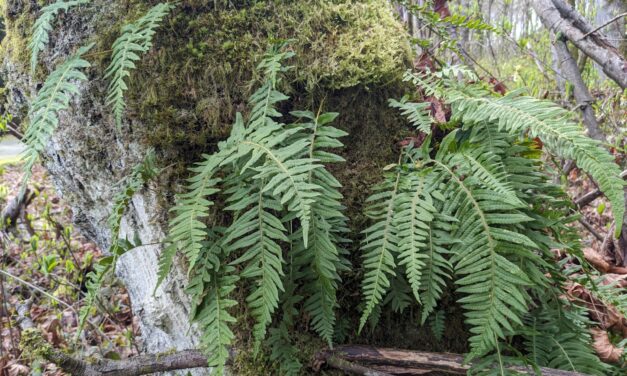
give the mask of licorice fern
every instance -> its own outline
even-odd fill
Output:
[[[152,46],[152,40],[163,19],[175,6],[168,3],[160,3],[151,8],[146,14],[136,21],[123,27],[121,36],[116,39],[112,46],[113,53],[111,62],[105,72],[104,78],[110,80],[107,96],[107,104],[113,108],[116,125],[120,128],[122,121],[123,114],[126,106],[124,94],[128,89],[125,79],[131,75],[131,70],[136,68],[135,63],[141,59],[141,55],[149,51]]]
[[[588,137],[583,132],[582,127],[569,120],[569,113],[553,103],[522,95],[522,90],[514,91],[504,96],[492,96],[478,84],[461,85],[451,80],[442,80],[437,84],[422,75],[407,73],[405,79],[413,82],[432,93],[436,93],[451,106],[454,118],[460,120],[466,129],[483,122],[493,123],[502,131],[517,135],[527,134],[531,137],[539,137],[550,151],[562,157],[574,160],[580,168],[592,176],[611,203],[615,220],[615,236],[619,236],[622,227],[625,204],[623,189],[626,183],[620,177],[620,171],[612,156],[601,148],[599,142]]]
[[[28,46],[30,50],[31,58],[31,72],[34,72],[37,66],[39,53],[43,51],[49,42],[49,33],[52,29],[52,23],[57,15],[61,11],[67,11],[71,8],[80,5],[89,3],[89,0],[79,0],[67,1],[59,0],[42,8],[41,13],[33,25],[31,38]]]
[[[88,79],[82,71],[91,65],[81,57],[92,48],[93,44],[81,48],[67,60],[61,64],[49,75],[30,106],[28,115],[29,125],[24,135],[23,141],[26,145],[26,149],[22,157],[24,161],[24,175],[22,187],[24,188],[30,177],[33,166],[39,159],[39,154],[43,151],[51,136],[59,125],[59,112],[68,109],[72,95],[77,94],[79,90],[77,83]]]
[[[432,145],[431,136],[427,137],[419,148],[410,145],[403,149],[398,163],[387,167],[384,180],[369,198],[367,212],[374,224],[366,230],[362,246],[364,276],[362,284],[363,301],[360,331],[370,316],[375,323],[382,305],[392,303],[392,309],[401,311],[410,304],[420,304],[423,324],[433,312],[452,278],[470,332],[468,360],[477,359],[472,370],[478,374],[509,374],[530,365],[574,369],[585,363],[591,373],[602,373],[604,366],[592,352],[584,323],[572,327],[570,313],[579,308],[562,308],[558,298],[564,277],[550,249],[559,248],[574,252],[576,247],[562,243],[562,236],[569,231],[565,224],[573,218],[566,214],[570,209],[560,188],[551,184],[543,169],[541,155],[529,137],[541,137],[550,151],[574,160],[596,180],[617,208],[618,215],[622,217],[622,184],[618,169],[609,155],[586,137],[577,126],[565,120],[565,113],[551,105],[515,93],[504,97],[497,97],[480,84],[460,84],[456,77],[472,75],[462,68],[452,68],[436,74],[409,74],[405,77],[418,85],[420,94],[436,97],[452,106],[451,123],[441,126],[448,135]],[[543,339],[542,360],[527,347],[527,356],[511,345],[511,338],[533,336],[538,333],[530,328],[530,317],[538,308],[558,310],[562,316],[554,318],[552,340]],[[418,130],[427,133],[432,129],[423,123],[428,117],[428,107],[408,105],[403,101],[390,101],[390,106],[399,108]],[[406,284],[410,289],[413,302],[407,302]],[[555,297],[552,304],[546,297]]]
[[[160,260],[159,283],[163,281],[171,267],[177,251],[181,251],[187,260],[190,279],[188,291],[193,297],[192,318],[202,327],[205,347],[211,352],[210,365],[219,367],[227,360],[233,336],[229,328],[233,320],[229,312],[236,303],[228,297],[235,288],[246,291],[245,307],[255,323],[252,330],[253,346],[257,351],[276,315],[279,307],[283,305],[283,320],[271,329],[271,341],[276,355],[279,348],[289,350],[289,333],[292,329],[290,317],[294,304],[302,304],[311,315],[313,330],[330,343],[332,339],[334,322],[335,294],[339,281],[339,272],[347,266],[341,246],[346,225],[338,182],[323,166],[328,163],[337,163],[344,160],[327,150],[342,146],[338,139],[346,134],[330,125],[338,114],[297,111],[293,115],[306,121],[286,125],[278,121],[282,115],[276,108],[288,97],[276,89],[282,74],[287,68],[281,64],[293,54],[274,47],[257,67],[266,76],[263,83],[251,96],[249,102],[251,111],[247,121],[238,113],[229,138],[219,144],[217,153],[207,155],[193,168],[185,192],[177,196],[165,249]],[[224,227],[209,219],[216,195],[223,197],[224,211],[231,214]],[[300,365],[281,363],[285,371],[296,372]]]

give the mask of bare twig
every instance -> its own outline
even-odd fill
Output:
[[[627,16],[627,12],[626,12],[616,16],[610,20],[588,32],[581,37],[581,39],[585,38],[603,28],[618,20],[623,17]]]
[[[586,206],[599,197],[604,194],[598,189],[593,191],[589,192],[577,199],[575,201],[576,206],[580,209]],[[621,178],[626,179],[627,177],[627,169],[620,174]]]
[[[25,285],[30,288],[53,300],[69,309],[74,313],[78,315],[78,312],[69,304],[48,293],[44,290],[37,286],[20,278],[0,269],[0,273],[8,277],[13,279],[18,282]]]

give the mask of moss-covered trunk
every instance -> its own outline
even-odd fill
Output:
[[[62,114],[60,127],[46,149],[44,161],[58,189],[73,208],[75,225],[88,237],[106,249],[112,240],[106,224],[117,182],[140,160],[148,148],[155,147],[160,166],[170,166],[151,187],[135,195],[123,223],[123,236],[138,233],[145,245],[163,241],[168,209],[188,166],[203,153],[211,152],[217,142],[227,136],[235,111],[246,111],[246,98],[256,83],[254,69],[268,44],[277,39],[293,39],[289,44],[296,54],[284,89],[291,97],[287,107],[341,112],[337,125],[349,132],[342,154],[348,162],[336,174],[340,177],[355,229],[363,225],[360,214],[362,201],[370,187],[378,178],[381,167],[395,160],[396,144],[407,130],[387,106],[387,98],[400,96],[405,89],[400,77],[410,64],[411,52],[403,29],[387,0],[353,1],[325,0],[285,1],[182,1],[157,34],[154,45],[133,74],[123,127],[116,131],[111,110],[104,105],[106,85],[102,73],[109,61],[111,44],[119,34],[121,26],[135,19],[156,1],[114,0],[95,0],[58,17],[48,48],[40,57],[43,63],[33,77],[28,72],[27,40],[41,4],[50,1],[6,0],[1,2],[7,33],[2,46],[5,109],[25,120],[29,101],[45,76],[73,50],[93,40],[97,47],[86,57],[93,63],[89,82],[81,85],[81,93],[73,100],[71,109]],[[132,250],[120,259],[117,271],[128,287],[134,310],[140,319],[144,350],[151,352],[196,346],[197,333],[188,330],[187,301],[182,291],[185,279],[181,266],[153,296],[159,246],[151,245]]]

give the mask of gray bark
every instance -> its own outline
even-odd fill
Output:
[[[623,89],[627,88],[627,60],[611,45],[604,41],[600,31],[584,36],[594,28],[582,17],[567,4],[561,0],[533,0],[531,4],[538,16],[546,27],[557,34],[561,33],[578,48],[600,65],[604,73],[618,84]]]
[[[583,116],[583,122],[587,130],[590,137],[600,141],[606,141],[605,137],[600,128],[595,115],[594,110],[591,106],[594,100],[582,78],[578,65],[568,49],[566,42],[563,38],[557,38],[555,44],[556,54],[558,58],[558,62],[559,72],[570,81],[573,87],[573,92],[577,105]]]

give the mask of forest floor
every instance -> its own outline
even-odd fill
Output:
[[[128,357],[138,353],[139,330],[131,309],[127,293],[118,281],[107,281],[99,296],[99,300],[83,332],[77,339],[78,321],[78,312],[85,303],[85,277],[102,254],[96,245],[83,238],[71,224],[72,211],[56,193],[43,168],[37,166],[30,184],[36,195],[14,228],[7,232],[0,232],[0,332],[0,376],[13,376],[34,374],[55,375],[64,374],[53,364],[41,364],[21,352],[19,345],[25,315],[29,316],[51,344],[55,347],[86,356],[106,357],[116,359]],[[597,252],[602,248],[604,235],[608,233],[611,222],[611,213],[604,198],[600,198],[582,209],[583,219],[589,226],[588,230],[581,223],[577,224],[583,237],[582,247],[607,263],[612,264],[611,255]],[[22,175],[21,166],[14,164],[4,164],[0,163],[0,210],[18,193]],[[569,177],[569,195],[576,198],[596,189],[587,177],[573,170]]]
[[[112,281],[105,284],[93,313],[81,334],[77,338],[79,309],[85,304],[85,277],[95,263],[101,256],[101,252],[94,244],[83,238],[71,224],[71,210],[56,193],[43,168],[37,166],[30,184],[35,189],[35,197],[26,208],[26,215],[21,218],[16,227],[6,232],[0,232],[0,328],[0,376],[35,375],[39,374],[52,375],[62,374],[54,364],[41,364],[22,353],[19,348],[19,343],[25,316],[29,316],[44,335],[49,343],[58,348],[88,356],[115,358],[125,358],[137,353],[138,325],[132,313],[127,293],[119,283]],[[22,174],[20,166],[0,163],[0,209],[18,193]]]

